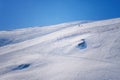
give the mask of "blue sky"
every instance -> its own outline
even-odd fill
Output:
[[[0,0],[0,30],[8,30],[20,28],[35,26],[42,26],[56,24],[66,22],[76,21],[81,20],[98,20],[114,18],[120,17],[120,0]]]

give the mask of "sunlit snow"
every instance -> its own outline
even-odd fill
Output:
[[[120,80],[120,27],[120,18],[115,18],[117,19],[101,20],[102,21],[86,22],[88,23],[78,21],[78,22],[65,23],[56,25],[41,27],[35,27],[20,29],[8,31],[0,31],[0,80]]]

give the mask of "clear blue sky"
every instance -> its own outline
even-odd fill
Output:
[[[81,20],[99,20],[104,19],[115,18],[120,17],[120,0],[0,0],[0,30],[8,30],[20,28],[34,26],[40,26],[56,24],[66,22],[76,21]]]

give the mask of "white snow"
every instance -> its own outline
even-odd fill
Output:
[[[65,23],[61,24],[42,27],[35,27],[20,29],[9,31],[0,31],[0,80],[120,80],[120,34],[120,18],[115,18],[117,19],[113,19],[97,21],[87,23],[78,21],[76,22]],[[82,42],[83,38],[85,43]]]

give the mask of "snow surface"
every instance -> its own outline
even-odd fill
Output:
[[[120,18],[115,18],[117,19],[113,19],[97,21],[87,23],[78,21],[78,22],[65,23],[61,24],[42,27],[35,27],[20,29],[9,31],[0,31],[0,80],[120,80],[120,27]]]

